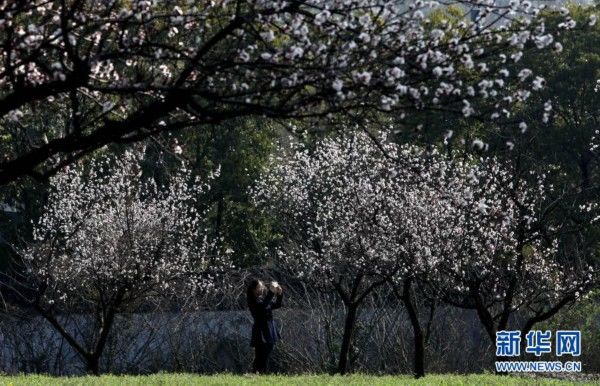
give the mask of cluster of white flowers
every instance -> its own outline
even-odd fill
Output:
[[[30,281],[38,288],[44,289],[44,301],[51,302],[83,297],[93,298],[114,296],[117,291],[124,291],[132,297],[169,294],[171,290],[207,290],[213,285],[214,273],[228,265],[224,259],[215,255],[214,242],[208,238],[203,226],[203,213],[198,211],[197,199],[209,186],[192,177],[184,168],[169,180],[167,186],[157,186],[153,180],[143,180],[139,153],[128,152],[120,157],[102,157],[94,161],[87,167],[78,166],[69,168],[52,179],[50,193],[41,217],[34,225],[34,243],[23,251]]]
[[[510,101],[544,85],[541,78],[525,82],[522,70],[507,71],[521,58],[528,42],[545,49],[555,41],[538,16],[541,8],[526,0],[512,0],[509,5],[491,0],[397,2],[385,0],[302,1],[266,0],[235,2],[230,0],[195,2],[186,0],[152,1],[88,1],[71,2],[36,0],[24,3],[8,1],[0,3],[0,28],[5,31],[0,52],[0,92],[5,100],[12,99],[9,110],[20,109],[29,102],[63,99],[65,90],[75,90],[90,107],[114,104],[116,112],[123,114],[139,106],[138,95],[162,101],[172,109],[180,107],[172,90],[240,111],[240,107],[299,114],[321,101],[335,109],[342,101],[376,108],[406,110],[445,103],[461,105],[463,100],[477,97],[496,98],[498,112],[510,105]],[[479,9],[477,20],[442,20],[434,23],[426,15],[453,4]],[[506,87],[511,76],[523,80],[514,89]],[[11,93],[27,92],[27,98],[10,98]],[[194,110],[187,97],[184,116]],[[473,115],[473,109],[464,109],[465,115]],[[480,77],[463,75],[478,72]]]
[[[253,196],[259,205],[276,214],[286,227],[287,242],[280,254],[283,261],[308,280],[327,282],[341,276],[362,274],[400,280],[411,277],[420,279],[441,295],[468,296],[471,284],[476,284],[499,296],[506,292],[507,281],[518,276],[518,288],[512,296],[516,304],[541,291],[548,300],[570,289],[584,287],[589,280],[587,276],[581,277],[560,265],[556,258],[558,236],[542,238],[537,226],[540,208],[551,187],[544,184],[544,176],[532,175],[533,184],[517,178],[508,166],[493,158],[477,159],[470,157],[451,160],[434,150],[427,151],[415,146],[398,146],[382,137],[376,142],[368,135],[361,133],[352,136],[323,140],[313,151],[298,145],[291,157],[276,159],[273,166],[262,178],[254,189]]]

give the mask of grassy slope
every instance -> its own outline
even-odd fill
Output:
[[[574,383],[548,379],[533,378],[504,377],[489,375],[431,375],[417,381],[408,376],[373,376],[361,375],[339,376],[317,375],[291,376],[248,376],[222,375],[204,376],[189,374],[158,374],[147,376],[115,376],[58,378],[37,375],[17,376],[0,376],[0,385],[115,385],[233,385],[237,386],[254,385],[296,385],[300,386],[321,385],[337,385],[341,386],[360,385],[374,386],[379,385],[421,385],[425,386],[446,385],[496,385],[500,386],[521,385],[591,385],[597,383]]]

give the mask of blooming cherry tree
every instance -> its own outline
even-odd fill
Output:
[[[543,80],[517,63],[528,49],[559,48],[545,27],[538,8],[527,0],[512,0],[508,5],[490,0],[400,2],[384,0],[287,1],[277,0],[226,0],[195,2],[183,0],[32,1],[5,1],[0,3],[0,127],[6,146],[0,165],[0,183],[7,183],[25,175],[44,178],[91,151],[111,142],[129,143],[163,131],[218,122],[242,116],[303,117],[364,110],[395,111],[399,117],[427,108],[454,110],[466,116],[478,115],[497,120],[508,118],[512,104],[528,99],[531,91],[543,87]],[[427,15],[454,4],[479,11],[475,20],[447,18],[433,22]],[[492,111],[478,111],[473,101],[481,97],[491,101]],[[560,29],[576,27],[566,11]]]
[[[389,232],[382,232],[386,218],[386,195],[393,187],[389,182],[394,171],[390,166],[391,160],[386,159],[378,148],[364,136],[357,137],[352,136],[322,141],[313,153],[303,147],[296,148],[290,159],[276,158],[274,166],[258,183],[253,193],[256,202],[278,216],[282,221],[287,240],[279,254],[283,264],[307,281],[336,290],[346,308],[345,326],[338,366],[338,372],[345,372],[357,315],[361,305],[374,289],[384,284],[383,274],[395,268],[395,246]],[[388,146],[387,150],[395,150]]]
[[[192,177],[183,169],[168,182],[168,186],[157,186],[152,180],[144,181],[140,167],[140,156],[129,152],[120,157],[103,157],[94,161],[87,167],[71,167],[51,179],[50,193],[42,215],[34,225],[32,245],[22,250],[21,265],[13,278],[3,280],[3,284],[18,294],[41,314],[85,360],[89,371],[95,374],[99,373],[99,361],[116,314],[132,310],[151,301],[184,293],[197,293],[211,289],[220,271],[229,265],[215,254],[213,244],[203,229],[203,213],[197,210],[197,201],[200,194],[208,189],[207,185]],[[81,312],[92,315],[96,321],[91,343],[82,342],[76,331],[72,331],[59,315],[64,312]]]
[[[531,172],[526,175],[516,172],[514,168],[491,163],[486,166],[486,176],[478,177],[482,187],[467,196],[470,204],[460,207],[454,222],[448,222],[445,228],[447,242],[439,244],[435,253],[440,257],[432,272],[438,279],[425,279],[433,287],[437,297],[457,307],[475,309],[492,343],[496,340],[496,332],[515,324],[525,335],[537,323],[550,318],[565,306],[574,302],[590,290],[597,282],[597,276],[592,265],[572,254],[576,251],[559,244],[569,232],[566,219],[557,219],[553,212],[559,207],[562,197],[550,199],[554,188],[548,184],[545,175]]]
[[[503,206],[507,198],[498,193],[497,181],[490,177],[488,166],[500,167],[494,159],[474,159],[470,157],[451,159],[434,149],[426,152],[413,149],[413,155],[409,158],[411,166],[403,171],[405,175],[394,183],[395,188],[387,194],[389,222],[384,231],[396,236],[394,252],[399,269],[389,272],[388,280],[395,294],[404,304],[413,330],[414,346],[414,374],[419,377],[425,374],[425,339],[416,298],[417,294],[429,295],[426,285],[436,285],[444,280],[440,273],[440,266],[448,257],[445,252],[467,245],[474,260],[481,250],[499,251],[506,248],[505,244],[508,224],[512,222],[511,211]],[[470,233],[465,232],[462,228],[467,224],[474,224]],[[429,301],[438,302],[437,298],[430,296]],[[487,210],[492,204],[496,210]],[[477,265],[467,268],[477,270]]]
[[[391,212],[392,222],[403,229],[411,229],[412,238],[399,240],[402,267],[390,282],[406,306],[415,334],[415,374],[424,374],[423,355],[423,335],[414,301],[411,297],[411,286],[417,286],[433,301],[443,301],[458,307],[475,309],[493,344],[495,332],[516,324],[524,335],[536,324],[551,317],[565,306],[572,303],[589,291],[598,282],[592,265],[573,255],[568,246],[559,244],[568,232],[565,219],[556,219],[554,211],[565,197],[551,198],[553,187],[548,185],[546,175],[531,172],[526,175],[516,173],[514,165],[493,158],[477,159],[467,157],[451,160],[441,158],[434,150],[418,173],[425,184],[415,190],[416,196],[407,207],[426,208],[420,213],[406,212],[406,194],[403,190],[400,197],[390,199],[403,205]],[[587,205],[582,212],[590,211]]]

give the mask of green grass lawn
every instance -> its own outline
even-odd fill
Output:
[[[341,386],[358,385],[374,386],[379,385],[421,385],[425,386],[446,385],[496,385],[500,386],[521,385],[598,385],[598,382],[571,382],[553,379],[539,378],[521,378],[513,376],[477,375],[431,375],[416,381],[409,376],[380,376],[358,375],[340,376],[318,375],[283,376],[259,376],[219,375],[205,376],[189,374],[157,374],[146,376],[119,376],[107,375],[99,377],[53,377],[37,375],[17,376],[0,376],[0,385],[126,385],[241,385],[296,385],[300,386],[309,385],[337,385]]]

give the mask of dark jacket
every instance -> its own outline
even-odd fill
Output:
[[[274,343],[281,338],[273,320],[272,310],[282,307],[282,295],[277,295],[275,301],[273,301],[275,294],[269,290],[266,296],[257,299],[253,297],[248,300],[248,306],[254,320],[254,323],[252,327],[251,346],[256,346],[262,343]]]

